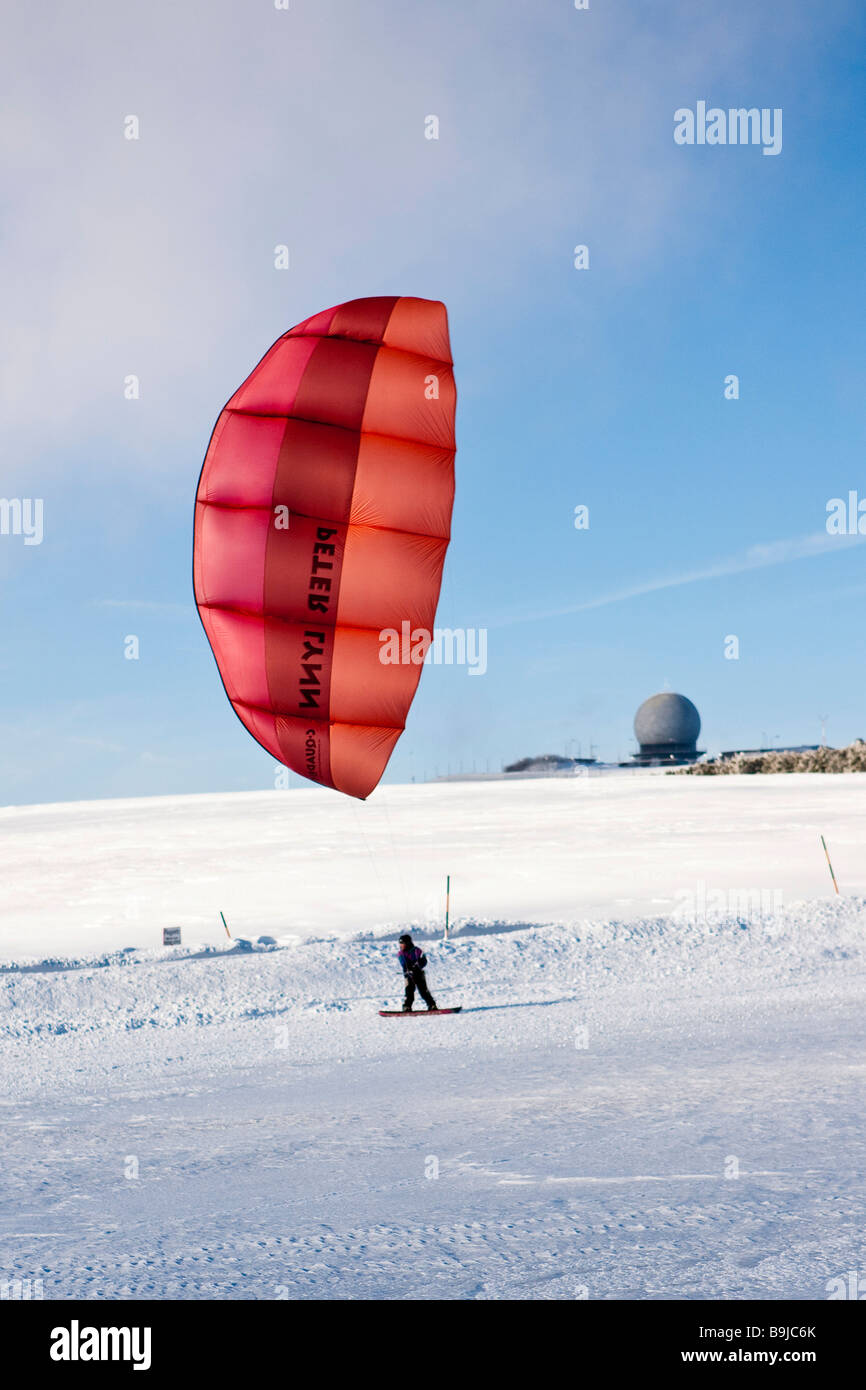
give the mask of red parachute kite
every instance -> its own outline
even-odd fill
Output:
[[[316,782],[363,799],[375,788],[400,735],[420,677],[418,658],[383,662],[383,631],[432,634],[453,505],[455,388],[445,305],[408,296],[356,299],[313,316],[279,338],[221,411],[212,435],[196,492],[194,586],[197,606],[229,699],[245,727],[274,758]]]

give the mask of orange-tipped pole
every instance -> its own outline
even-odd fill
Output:
[[[839,895],[839,890],[833,869],[826,843],[823,834],[820,837],[824,850],[829,870],[836,894]]]

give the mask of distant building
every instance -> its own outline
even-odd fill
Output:
[[[823,745],[798,745],[794,746],[774,746],[770,748],[757,748],[728,750],[722,751],[719,755],[720,760],[728,759],[738,756],[755,756],[769,754],[815,752]]]
[[[567,778],[592,775],[608,770],[611,765],[600,764],[595,758],[574,758],[561,755],[541,755],[534,757],[526,757],[506,766],[498,773],[474,773],[463,772],[433,778],[434,782],[470,782],[507,781],[524,779]]]
[[[540,755],[533,757],[525,757],[503,768],[503,773],[516,773],[558,771],[569,770],[577,766],[595,765],[597,759],[591,758],[574,758],[562,755]]]
[[[640,765],[679,764],[697,761],[698,756],[697,741],[701,728],[700,714],[694,704],[685,696],[672,692],[662,692],[649,698],[639,707],[634,720],[634,730],[639,746],[639,752],[634,755],[634,761]]]

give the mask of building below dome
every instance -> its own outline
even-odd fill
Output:
[[[567,755],[550,754],[526,757],[503,767],[503,773],[510,774],[519,774],[568,771],[583,766],[591,766],[596,765],[597,761],[594,757],[586,758],[575,758]]]
[[[634,732],[639,745],[639,752],[634,755],[634,761],[640,765],[679,764],[694,762],[700,755],[696,745],[701,727],[700,715],[694,704],[685,696],[672,692],[662,692],[649,698],[639,707],[634,720]]]

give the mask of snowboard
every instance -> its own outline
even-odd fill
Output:
[[[444,1008],[433,1010],[421,1009],[405,1011],[401,1010],[379,1010],[379,1016],[384,1017],[406,1017],[435,1016],[449,1014],[456,1014],[462,1011],[462,1006],[458,1006],[451,1008]]]

